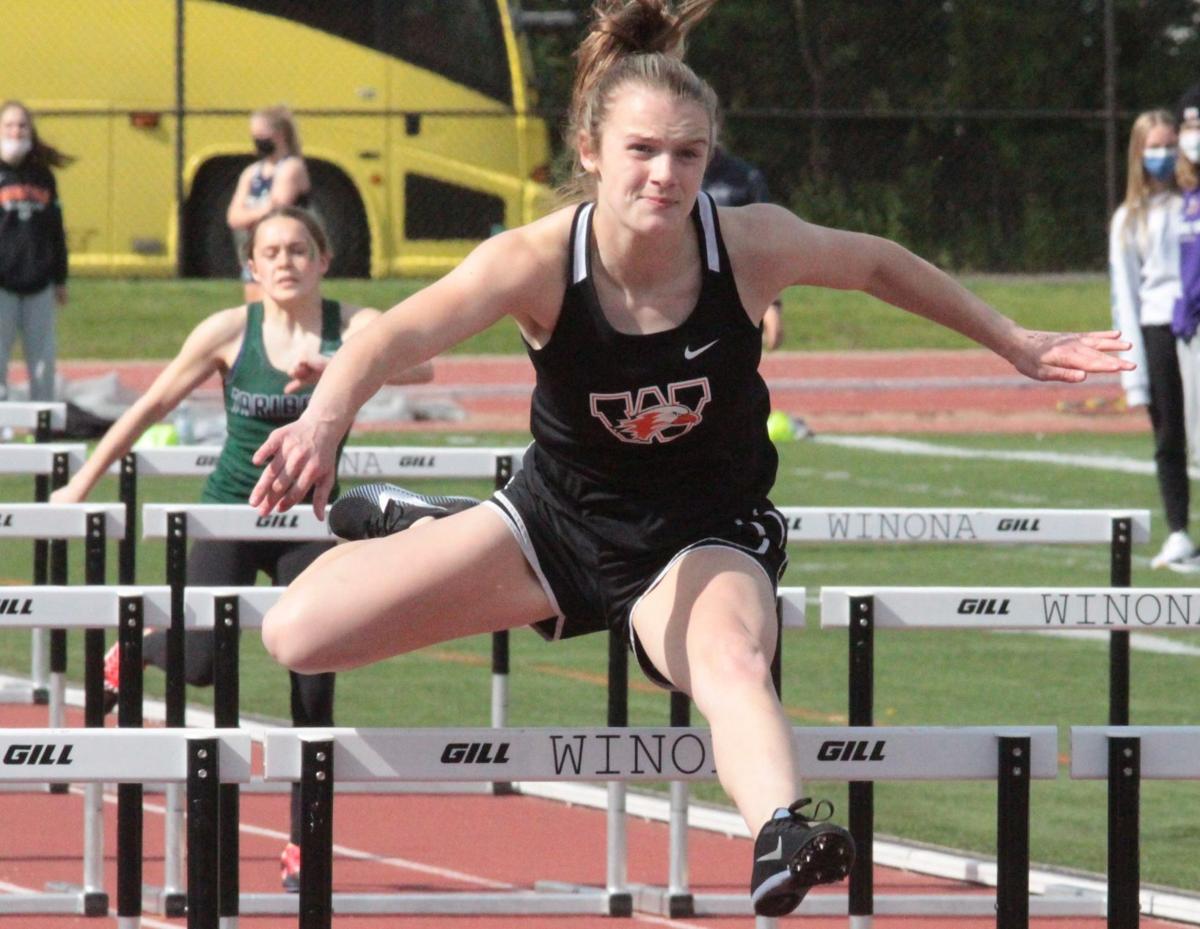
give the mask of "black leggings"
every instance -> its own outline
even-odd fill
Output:
[[[1172,532],[1187,529],[1189,520],[1190,488],[1188,473],[1188,454],[1183,389],[1175,338],[1167,325],[1142,326],[1150,388],[1149,414],[1154,432],[1156,470],[1168,528]]]
[[[322,553],[333,547],[333,542],[314,542],[302,543],[198,540],[192,544],[187,563],[187,583],[196,586],[252,586],[259,571],[266,573],[274,586],[287,586]],[[333,714],[335,675],[330,673],[308,675],[289,672],[292,725],[298,727],[329,727],[334,725]],[[215,652],[213,634],[207,630],[185,631],[185,680],[192,686],[212,685]],[[166,632],[156,629],[145,637],[142,654],[147,663],[166,670]],[[301,819],[299,785],[293,783],[291,805],[291,841],[299,843]]]

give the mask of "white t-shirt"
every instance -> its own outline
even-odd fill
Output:
[[[1130,405],[1145,404],[1149,396],[1149,382],[1141,326],[1171,324],[1176,302],[1181,298],[1180,249],[1182,198],[1177,193],[1165,192],[1151,197],[1140,221],[1135,224],[1126,223],[1127,209],[1123,204],[1115,213],[1110,227],[1109,246],[1113,324],[1132,345],[1131,349],[1121,355],[1137,364],[1136,370],[1121,372],[1121,381]]]

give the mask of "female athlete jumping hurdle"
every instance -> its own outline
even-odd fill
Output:
[[[901,247],[876,237],[816,227],[773,204],[718,209],[699,189],[718,128],[716,95],[681,60],[684,38],[714,0],[604,0],[579,51],[569,138],[576,152],[576,205],[485,241],[451,273],[386,313],[333,358],[302,417],[272,434],[254,458],[266,468],[250,499],[264,513],[287,509],[310,494],[320,515],[335,474],[337,444],[356,412],[394,368],[430,358],[507,315],[517,321],[537,374],[530,427],[535,439],[517,476],[488,502],[383,538],[350,542],[321,557],[296,580],[264,620],[263,641],[280,662],[304,672],[346,669],[457,637],[533,624],[551,638],[615,627],[626,631],[638,661],[651,679],[688,693],[710,724],[719,778],[757,838],[750,890],[758,914],[779,916],[796,908],[811,885],[843,879],[854,855],[847,831],[804,814],[790,726],[771,681],[771,660],[776,648],[775,586],[786,562],[784,521],[768,499],[778,460],[765,428],[770,399],[759,373],[761,316],[776,295],[794,284],[858,290],[957,330],[998,353],[1031,378],[1072,381],[1129,367],[1111,354],[1129,347],[1115,331],[1076,335],[1025,330]]]

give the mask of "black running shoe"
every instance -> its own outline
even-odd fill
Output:
[[[331,507],[329,513],[329,525],[332,533],[343,540],[352,541],[387,536],[406,529],[419,519],[427,516],[438,518],[473,507],[479,503],[478,499],[462,496],[433,496],[421,495],[392,484],[374,483],[353,488],[342,495]]]
[[[805,797],[775,813],[759,832],[754,849],[754,861],[750,890],[755,914],[767,917],[778,917],[793,912],[813,885],[842,881],[848,874],[855,856],[853,839],[845,829],[822,818],[809,819],[798,812],[813,801]],[[826,801],[821,801],[813,811],[818,815],[822,804],[827,805],[831,816],[834,808]]]

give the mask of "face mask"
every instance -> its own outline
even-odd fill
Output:
[[[11,164],[16,164],[22,161],[32,148],[32,139],[27,138],[6,138],[0,139],[0,159]]]
[[[275,152],[275,143],[273,139],[266,138],[252,137],[253,144],[256,152],[260,157],[268,157]]]
[[[1191,162],[1196,163],[1200,163],[1200,130],[1186,130],[1180,134],[1179,143],[1179,148],[1183,155]]]
[[[1174,147],[1157,147],[1145,149],[1143,153],[1143,168],[1149,176],[1158,181],[1165,181],[1173,177],[1176,158],[1176,151]]]

